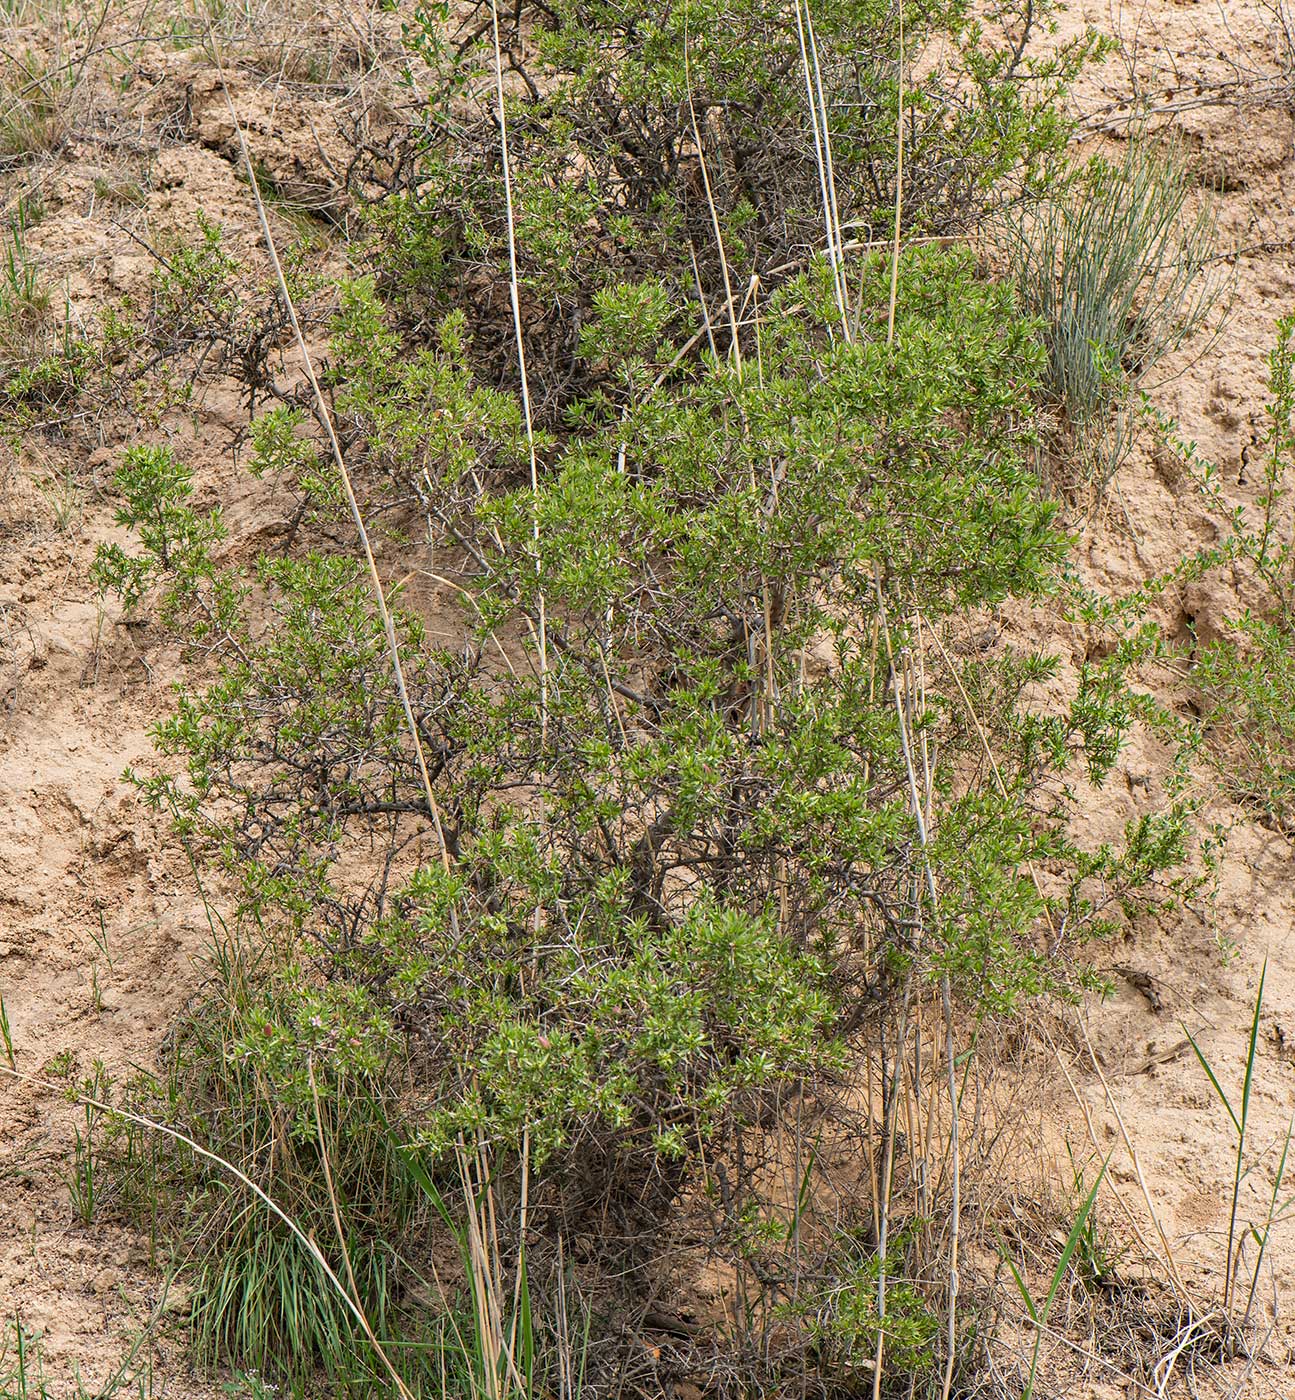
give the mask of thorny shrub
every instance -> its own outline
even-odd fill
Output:
[[[1055,660],[976,640],[1004,601],[1047,598],[1068,543],[1032,469],[1046,356],[1039,327],[961,251],[905,247],[889,344],[890,265],[867,246],[894,230],[898,143],[904,143],[903,231],[943,234],[1038,186],[1067,133],[1054,99],[1097,43],[1087,35],[1036,61],[1024,52],[1047,7],[1005,4],[975,23],[958,0],[903,11],[869,0],[831,0],[814,11],[766,4],[614,7],[562,0],[501,19],[519,311],[537,418],[532,436],[518,389],[507,208],[493,72],[494,14],[422,14],[412,31],[434,85],[418,152],[374,214],[366,267],[333,293],[292,267],[313,330],[330,335],[321,376],[362,501],[414,587],[391,590],[404,693],[364,573],[336,549],[345,493],[312,431],[313,406],[283,370],[285,311],[204,226],[196,248],[168,251],[145,306],[116,329],[126,375],[166,366],[239,375],[254,410],[252,469],[294,501],[290,552],[237,572],[216,562],[219,521],[191,509],[188,472],[164,450],[135,448],[114,481],[136,543],[102,549],[96,578],[129,612],[147,609],[208,655],[157,732],[158,763],[133,776],[147,802],[170,816],[211,896],[212,981],[178,1027],[164,1074],[132,1090],[236,1163],[321,1240],[339,1235],[363,1306],[431,1394],[456,1316],[427,1304],[434,1243],[427,1201],[450,1199],[465,1156],[488,1162],[493,1244],[532,1283],[525,1307],[570,1375],[569,1297],[589,1299],[582,1387],[592,1396],[706,1375],[716,1394],[852,1392],[872,1350],[886,1394],[974,1367],[986,1324],[972,1303],[945,1317],[949,1248],[919,1142],[895,1135],[916,1006],[943,994],[979,1026],[1085,981],[1076,946],[1175,890],[1188,832],[1181,803],[1131,823],[1124,842],[1084,851],[1070,838],[1071,772],[1101,783],[1137,710],[1116,663],[1084,669],[1069,706],[1039,704]],[[317,1364],[340,1386],[372,1387],[379,1362],[283,1223],[183,1152],[141,1158],[154,1211],[197,1251],[191,1316],[202,1355],[307,1382]],[[658,1298],[708,1267],[731,1279],[741,1307],[679,1330],[666,1350],[640,1345]],[[835,1215],[820,1211],[817,1152],[848,1142],[861,1185]],[[778,1134],[789,1119],[813,1131],[793,1202],[772,1193]],[[423,615],[417,587],[430,576],[463,600],[459,617]],[[838,277],[814,259],[828,229]],[[951,63],[918,64],[938,36]],[[836,190],[820,179],[829,129]]]
[[[414,361],[385,348],[381,302],[365,280],[344,295],[332,354],[339,403],[348,401],[347,371],[386,384],[398,408],[371,416],[370,452],[417,452],[432,529],[459,550],[464,646],[439,649],[408,607],[396,619],[411,709],[436,796],[432,813],[372,602],[355,564],[323,553],[261,561],[254,578],[213,585],[243,610],[226,629],[215,683],[185,693],[158,733],[161,767],[136,779],[150,804],[171,814],[196,861],[221,863],[233,878],[240,947],[261,948],[262,979],[210,1004],[273,1117],[303,1144],[314,1141],[317,1085],[383,1084],[369,1127],[438,1169],[464,1140],[530,1168],[529,1222],[537,1242],[598,1234],[581,1277],[628,1300],[650,1298],[682,1202],[722,1171],[711,1251],[762,1282],[760,1366],[769,1384],[812,1353],[833,1367],[831,1337],[873,1335],[884,1327],[843,1283],[814,1322],[786,1331],[798,1270],[860,1278],[858,1248],[771,1227],[758,1168],[763,1127],[789,1094],[809,1112],[913,994],[945,977],[973,1016],[1002,1016],[1083,976],[1064,956],[1183,857],[1182,812],[1141,818],[1123,850],[1079,851],[1067,835],[1069,766],[1102,780],[1131,714],[1106,674],[1058,715],[1021,702],[1053,669],[1047,657],[956,647],[968,612],[1047,593],[1066,542],[1027,465],[1042,349],[1007,291],[979,282],[966,255],[926,250],[904,259],[894,349],[884,343],[889,274],[884,259],[857,263],[859,338],[839,339],[830,277],[818,268],[769,297],[756,335],[674,377],[669,296],[656,280],[604,291],[580,343],[621,392],[590,395],[535,491],[485,488],[481,464],[523,451],[516,404],[472,380],[457,319]],[[172,457],[136,450],[117,482],[145,552],[128,565],[106,546],[100,577],[132,603],[137,576],[182,593],[186,552],[165,543],[203,533]],[[202,1224],[208,1260],[197,1295],[220,1355],[245,1355],[240,1309],[265,1306],[258,1260],[278,1228],[232,1200]],[[177,1059],[172,1108],[246,1163],[246,1095],[229,1096],[200,1054]],[[892,1364],[937,1355],[937,1328],[903,1290],[894,1295]],[[308,1213],[319,1210],[319,1183],[269,1157],[251,1165]],[[369,1284],[389,1311],[417,1260],[417,1234],[384,1241],[404,1262]],[[910,744],[920,751],[930,845],[914,826]],[[279,416],[263,441],[284,461],[297,460],[293,423]],[[896,1228],[883,1268],[902,1274],[909,1235]],[[305,1352],[339,1364],[322,1322]],[[494,1185],[505,1208],[520,1179],[502,1168]],[[269,1304],[269,1333],[288,1336],[292,1320]],[[928,858],[941,896],[932,906],[922,870]]]

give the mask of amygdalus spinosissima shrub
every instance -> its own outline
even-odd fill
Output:
[[[858,244],[893,218],[899,35],[893,11],[865,2],[815,13],[754,4],[699,9],[540,8],[504,25],[518,264],[516,313],[536,376],[531,434],[510,355],[508,218],[484,60],[494,20],[479,12],[456,42],[430,17],[416,36],[445,91],[430,107],[417,181],[376,209],[369,268],[339,294],[323,376],[346,456],[410,587],[390,590],[403,683],[363,568],[337,548],[345,498],[297,400],[267,411],[252,428],[253,468],[295,500],[291,550],[239,573],[219,564],[220,518],[193,512],[185,466],[165,450],[133,450],[115,481],[136,543],[102,550],[98,582],[133,612],[151,609],[199,667],[157,731],[158,763],[133,776],[147,802],[171,816],[211,899],[213,973],[143,1097],[257,1182],[338,1260],[370,1333],[280,1217],[205,1162],[128,1141],[124,1169],[146,1175],[155,1213],[194,1248],[190,1317],[203,1356],[294,1380],[372,1389],[397,1370],[423,1394],[624,1394],[698,1377],[718,1395],[932,1387],[974,1368],[986,1337],[976,1285],[952,1299],[943,1127],[928,1099],[952,1073],[957,1041],[1085,980],[1072,952],[1157,891],[1184,851],[1182,810],[1139,819],[1122,845],[1082,851],[1069,835],[1070,773],[1101,783],[1133,712],[1112,668],[1085,673],[1069,707],[1037,703],[1054,661],[976,639],[1003,602],[1047,597],[1067,542],[1030,466],[1044,353],[1036,324],[959,249],[921,243],[892,263]],[[1008,38],[997,45],[955,5],[905,13],[907,53],[943,33],[958,63],[906,83],[907,226],[926,232],[965,225],[1065,135],[1049,103],[1091,41],[1034,67],[1020,56],[1034,10],[999,14]],[[828,115],[836,184],[829,262],[809,97]],[[468,1264],[445,1277],[445,1230],[458,1230]],[[928,1125],[924,1141],[897,1126],[916,1096]],[[432,615],[417,601],[429,579],[455,600]],[[257,391],[291,400],[258,351]]]
[[[334,1228],[317,1158],[330,1151],[368,1299],[415,1332],[419,1242],[430,1224],[409,1170],[451,1171],[464,1143],[490,1150],[500,1213],[510,1220],[525,1169],[532,1269],[579,1241],[583,1285],[642,1301],[690,1248],[684,1221],[711,1217],[704,1251],[749,1274],[759,1301],[744,1324],[766,1340],[744,1363],[772,1376],[814,1354],[837,1372],[882,1328],[869,1303],[878,1247],[858,1243],[871,1208],[861,1196],[854,1225],[789,1230],[763,1192],[764,1144],[790,1103],[812,1117],[839,1099],[869,1045],[944,978],[972,1016],[1000,1017],[1072,982],[1070,962],[1039,930],[1064,926],[1066,949],[1105,923],[1092,891],[1127,893],[1181,853],[1176,818],[1143,822],[1124,852],[1080,853],[1067,838],[1064,770],[1077,757],[1100,779],[1128,719],[1116,690],[1083,692],[1069,714],[1040,714],[1017,699],[1052,669],[1045,657],[932,648],[924,638],[954,638],[967,611],[1046,592],[1066,543],[1026,464],[1041,349],[1007,292],[978,280],[967,255],[924,251],[904,259],[894,349],[885,346],[888,264],[860,263],[860,336],[838,337],[831,279],[821,268],[791,282],[765,304],[749,358],[714,357],[648,392],[678,350],[664,330],[641,337],[652,308],[664,327],[671,308],[657,283],[605,291],[582,343],[628,391],[619,404],[591,401],[537,487],[481,494],[456,526],[466,597],[455,649],[438,647],[408,607],[398,617],[406,685],[444,836],[443,856],[371,596],[356,564],[331,554],[269,560],[235,586],[201,543],[163,550],[150,535],[122,591],[137,608],[158,588],[173,626],[230,598],[212,683],[187,689],[157,735],[162,765],[137,780],[149,802],[170,812],[197,862],[225,868],[232,890],[215,989],[180,1030],[167,1083],[176,1107],[322,1230]],[[207,1236],[193,1311],[212,1354],[271,1366],[288,1352],[336,1368],[345,1320],[296,1242],[220,1182],[198,1174],[176,1210]],[[213,528],[182,524],[187,476],[170,455],[136,453],[118,479],[131,517],[171,520],[170,539],[202,542]],[[515,407],[496,397],[444,394],[434,408],[436,432],[516,450]],[[895,1356],[934,1369],[939,1301],[908,1284],[894,1307],[921,1344]],[[338,374],[348,371],[346,315],[373,315],[372,288],[357,287],[337,328]],[[919,752],[928,844],[922,856],[904,748]],[[919,1236],[896,1226],[894,1250],[917,1270]],[[813,1257],[796,1307],[792,1257]],[[721,1323],[705,1346],[737,1345]]]

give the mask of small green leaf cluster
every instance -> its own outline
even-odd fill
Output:
[[[820,1366],[844,1383],[867,1384],[881,1338],[884,1342],[884,1350],[896,1372],[911,1377],[926,1375],[935,1369],[940,1322],[917,1287],[900,1277],[887,1280],[883,1318],[879,1310],[880,1259],[856,1240],[845,1236],[838,1243],[837,1256],[847,1262],[829,1288],[816,1290],[788,1311],[804,1316],[820,1353]]]
[[[439,320],[432,343],[411,350],[395,330],[370,277],[345,283],[331,328],[330,377],[336,387],[335,408],[345,428],[364,445],[368,468],[400,495],[412,488],[427,511],[460,528],[481,483],[509,476],[529,456],[521,408],[514,396],[483,386],[469,367],[467,319],[459,310]]]
[[[198,215],[199,241],[191,244],[180,244],[157,269],[153,278],[153,312],[158,332],[163,336],[194,337],[205,327],[208,318],[226,321],[237,311],[239,299],[233,281],[241,270],[240,262],[225,248],[222,227],[200,211]]]
[[[572,892],[534,824],[515,819],[475,841],[452,877],[427,867],[396,900],[398,912],[374,927],[368,946],[387,965],[403,1016],[439,1047],[440,1081],[419,1137],[438,1156],[462,1137],[528,1143],[538,1166],[585,1139],[681,1160],[715,1132],[745,1092],[820,1066],[836,1014],[823,964],[780,934],[770,914],[751,914],[704,895],[669,924],[631,909],[629,874],[609,874],[593,889]],[[472,889],[489,891],[488,899],[464,897]]]
[[[344,516],[348,508],[342,483],[336,468],[323,457],[318,446],[305,431],[306,416],[301,409],[280,405],[257,416],[251,426],[252,454],[248,469],[258,478],[269,478],[295,489],[298,499],[294,525],[306,519],[322,523],[336,521]]]
[[[188,504],[193,490],[191,473],[168,447],[141,445],[128,449],[112,481],[124,500],[113,514],[118,525],[135,531],[144,552],[130,555],[119,543],[99,544],[90,573],[101,594],[115,594],[127,615],[138,613],[145,598],[155,592],[159,618],[169,628],[185,626],[189,640],[197,644],[218,645],[233,639],[242,631],[242,585],[216,565],[212,550],[226,537],[218,508],[204,515]]]
[[[67,336],[57,345],[31,359],[16,364],[0,386],[0,398],[7,412],[19,422],[72,402],[83,389],[100,362],[93,348],[88,342]]]

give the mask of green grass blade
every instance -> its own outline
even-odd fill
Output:
[[[1184,1023],[1180,1023],[1195,1055],[1205,1072],[1218,1097],[1228,1113],[1238,1135],[1242,1134],[1242,1125],[1235,1112],[1226,1093],[1195,1038]]]
[[[1011,1258],[1004,1254],[1004,1258],[1020,1295],[1033,1322],[1038,1326],[1040,1319],[1031,1292]]]
[[[1092,1186],[1080,1207],[1053,1275],[1050,1287],[1042,1308],[1042,1319],[1046,1322],[1055,1298],[1073,1255],[1081,1238],[1089,1216],[1096,1202],[1097,1195],[1110,1161],[1109,1153],[1102,1165]]]
[[[1255,1000],[1247,1050],[1247,1054],[1242,1096],[1240,1131],[1244,1136],[1253,1081],[1254,1066],[1257,1056],[1259,1029],[1265,986],[1267,965],[1266,958],[1262,968]]]

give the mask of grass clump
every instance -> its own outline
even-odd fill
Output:
[[[73,89],[65,68],[58,66],[45,69],[38,58],[29,54],[23,59],[8,55],[0,72],[0,167],[13,168],[53,152],[62,144],[69,128],[68,104]]]
[[[402,1162],[386,1116],[396,1101],[391,1072],[382,1057],[321,1053],[291,1065],[291,1085],[273,1062],[281,1055],[284,1020],[311,1033],[313,1027],[289,987],[247,979],[247,949],[228,945],[220,952],[219,993],[179,1027],[169,1088],[203,1116],[203,1141],[228,1159],[250,1166],[275,1201],[332,1255],[345,1252],[354,1291],[379,1336],[391,1335],[394,1321],[388,1314],[406,1278],[400,1255],[427,1208]],[[183,1173],[189,1189],[176,1201],[172,1222],[201,1242],[192,1270],[189,1321],[196,1354],[205,1365],[234,1365],[302,1385],[322,1372],[340,1385],[362,1385],[380,1374],[379,1363],[355,1327],[350,1311],[298,1237],[235,1183],[191,1166]],[[344,1044],[353,1027],[340,1001],[328,1004],[329,1034]],[[344,1212],[341,1239],[323,1182],[328,1178]]]
[[[25,204],[20,204],[19,216],[0,236],[0,404],[12,421],[21,426],[40,420],[48,428],[48,411],[68,406],[86,386],[98,359],[94,347],[74,332],[66,306],[61,317],[53,314],[53,297],[27,244],[28,217]]]
[[[1048,355],[1045,383],[1059,410],[1063,436],[1056,455],[1066,479],[1057,483],[1069,493],[1101,493],[1123,459],[1140,414],[1137,390],[1159,363],[1179,349],[1204,323],[1220,292],[1219,279],[1211,274],[1216,220],[1208,198],[1191,210],[1192,179],[1181,152],[1146,138],[1133,138],[1118,159],[1095,158],[1054,194],[1027,204],[1005,222],[1007,252],[1024,304],[1042,318]]]
[[[0,233],[0,391],[7,397],[21,394],[24,383],[39,364],[47,337],[51,295],[27,246],[24,226],[20,223]]]
[[[50,307],[50,294],[42,285],[39,272],[25,245],[22,227],[11,229],[4,243],[3,263],[0,267],[0,312],[4,315],[7,335],[13,337],[9,345],[30,336],[42,322]]]

